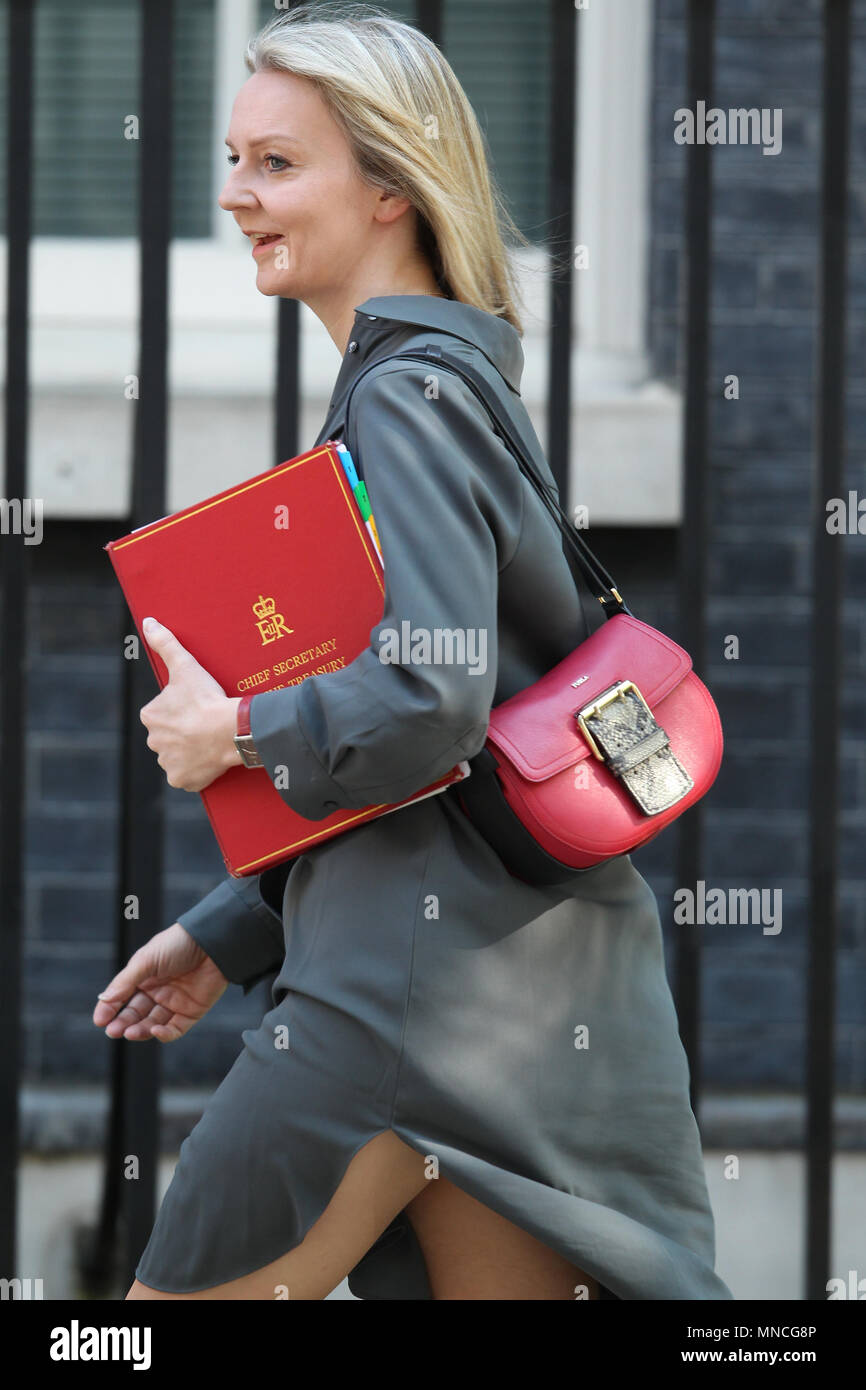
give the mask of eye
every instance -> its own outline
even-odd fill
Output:
[[[264,161],[272,160],[276,160],[286,168],[293,167],[290,162],[279,156],[270,154],[264,156]],[[226,156],[228,164],[233,167],[237,162],[238,156],[229,152]],[[280,170],[271,168],[270,172],[280,172]]]

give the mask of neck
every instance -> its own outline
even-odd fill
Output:
[[[427,261],[414,261],[400,268],[366,271],[353,278],[349,284],[342,283],[304,301],[323,323],[341,355],[345,354],[354,322],[356,306],[371,298],[396,295],[426,295],[445,298],[434,277]]]

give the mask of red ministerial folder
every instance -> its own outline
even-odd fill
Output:
[[[277,689],[348,665],[369,643],[371,629],[381,621],[384,609],[383,567],[363,520],[334,443],[330,441],[219,494],[138,529],[105,546],[161,690],[168,683],[168,669],[144,639],[141,622],[149,614],[165,625],[230,696]],[[288,807],[266,769],[230,768],[200,793],[228,870],[234,876],[252,875],[367,821],[441,791],[470,774],[463,761],[443,777],[400,803],[337,811],[321,820],[310,821]]]

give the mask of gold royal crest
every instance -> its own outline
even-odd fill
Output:
[[[286,626],[283,615],[275,612],[275,600],[271,597],[265,598],[260,594],[257,602],[251,606],[256,618],[263,645],[269,644],[283,635],[289,634],[294,631]]]

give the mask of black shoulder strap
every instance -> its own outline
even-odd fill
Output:
[[[606,618],[630,611],[617,589],[615,582],[593,554],[552,495],[550,488],[539,475],[531,459],[532,450],[523,431],[490,401],[491,385],[472,364],[446,353],[437,344],[427,344],[425,351],[407,350],[373,362],[359,373],[350,389],[345,408],[346,426],[348,430],[348,412],[352,394],[365,375],[383,362],[409,358],[429,366],[444,367],[460,376],[490,415],[495,431],[513,454],[520,468],[553,516],[567,542],[584,578],[600,603]]]

